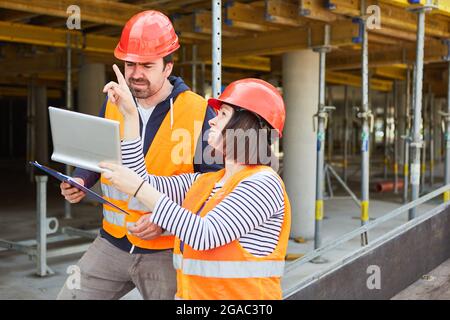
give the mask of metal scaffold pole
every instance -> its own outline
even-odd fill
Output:
[[[330,164],[333,160],[334,144],[333,123],[332,118],[332,114],[328,112],[328,119],[327,124],[328,122],[331,124],[324,129],[327,131],[327,159]],[[333,103],[333,87],[329,85],[327,89],[326,87],[326,104],[330,107]]]
[[[408,67],[407,73],[406,86],[406,99],[405,122],[406,120],[405,126],[404,145],[403,177],[404,181],[403,196],[403,203],[407,203],[409,199],[408,191],[409,181],[409,155],[410,133],[410,123],[411,101],[411,71]]]
[[[429,112],[429,117],[430,121],[429,130],[429,135],[430,157],[430,162],[429,173],[430,179],[429,183],[432,188],[434,184],[434,175],[435,159],[434,155],[435,151],[434,141],[435,115],[435,105],[434,95],[431,90],[431,84],[430,87],[430,91]]]
[[[362,38],[362,77],[361,90],[362,100],[361,109],[357,116],[362,120],[361,145],[361,221],[361,225],[365,225],[369,219],[369,157],[370,135],[370,129],[372,126],[373,120],[373,116],[369,108],[369,95],[368,88],[369,90],[368,75],[368,40],[367,21],[362,17],[361,22],[363,27]],[[361,234],[361,245],[368,245],[368,237],[367,233]],[[361,15],[364,16],[365,12],[365,1],[361,1]]]
[[[388,176],[388,161],[389,153],[388,155],[389,147],[388,148],[389,140],[389,132],[388,127],[389,129],[388,122],[389,115],[390,97],[389,92],[386,92],[385,95],[384,117],[384,135],[383,139],[384,145],[384,157],[383,161],[384,165],[383,172],[384,179],[386,180]]]
[[[422,137],[421,164],[421,171],[420,186],[420,190],[419,194],[424,191],[425,185],[426,172],[427,168],[426,166],[428,143],[429,134],[428,133],[428,125],[429,123],[428,118],[429,96],[429,92],[423,97],[422,118]]]
[[[71,36],[69,32],[67,35],[67,45],[66,52],[67,56],[66,63],[66,105],[68,110],[73,110],[72,99],[72,55],[71,40]],[[65,205],[64,216],[67,220],[72,218],[71,205],[68,201],[65,201]],[[71,176],[71,166],[65,165],[65,171],[66,175]]]
[[[416,56],[416,69],[414,83],[414,107],[413,112],[414,116],[412,129],[411,154],[411,200],[413,201],[419,198],[421,169],[421,150],[423,142],[421,133],[422,111],[422,98],[423,80],[424,46],[425,20],[425,16],[426,12],[432,10],[431,6],[426,5],[421,7],[411,9],[417,13],[417,33]],[[410,221],[416,217],[416,208],[409,209],[408,218]]]
[[[222,0],[212,0],[212,94],[215,99],[220,95],[221,91],[221,76],[222,54],[222,13],[221,9],[222,5]]]
[[[349,88],[347,84],[345,87],[345,92],[344,113],[344,148],[343,153],[344,151],[343,160],[343,179],[345,183],[347,183],[348,167],[348,148],[350,136],[349,135],[349,122],[348,118],[349,114],[348,109],[349,111]]]
[[[32,161],[35,159],[36,149],[36,109],[35,92],[36,90],[34,77],[32,77],[30,83],[28,87],[27,114],[27,161]],[[34,172],[33,168],[29,167],[28,168],[30,182],[33,182]]]
[[[446,185],[450,184],[450,61],[448,61],[448,76],[447,99],[447,109],[444,113],[446,124],[445,129],[445,160],[444,173],[445,171],[444,180],[444,184]],[[448,202],[450,199],[450,191],[445,191],[443,196],[444,198],[444,202]]]
[[[329,45],[330,35],[330,26],[326,24],[324,32],[324,45],[313,50],[319,53],[319,99],[318,112],[313,116],[317,118],[317,144],[316,177],[316,191],[315,214],[315,229],[314,248],[316,249],[320,247],[322,242],[321,229],[322,231],[323,211],[324,171],[325,136],[325,132],[327,124],[328,112],[334,107],[325,106],[325,92],[326,86],[325,82],[326,60],[326,55],[331,49]],[[316,262],[320,262],[318,259]]]
[[[350,134],[351,140],[350,151],[352,156],[355,156],[357,152],[356,146],[357,144],[358,129],[354,126],[353,120],[353,116],[352,114],[350,125]],[[351,105],[353,109],[356,105],[356,88],[352,87],[351,101]]]
[[[374,101],[376,101],[377,94],[377,91],[372,87],[371,82],[375,77],[375,73],[374,71],[369,69],[368,76],[368,102],[369,110],[371,110],[371,106],[374,105]],[[373,127],[370,127],[370,136],[369,155],[369,159],[371,159],[373,154],[377,152],[376,147],[376,130],[373,129]],[[373,124],[377,118],[377,114],[373,112]]]
[[[394,119],[393,123],[394,127],[394,178],[394,193],[398,193],[398,163],[399,161],[398,156],[399,152],[398,147],[399,149],[398,136],[399,132],[398,131],[399,127],[397,121],[400,121],[398,116],[399,102],[398,91],[399,93],[398,86],[398,81],[394,79],[393,95],[394,93],[394,115],[393,119]]]

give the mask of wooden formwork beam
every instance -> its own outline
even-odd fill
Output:
[[[356,87],[361,87],[361,77],[356,75],[340,72],[326,71],[326,82],[330,84],[335,84],[348,85]],[[393,85],[392,81],[373,78],[369,80],[371,89],[379,91],[391,91]]]
[[[366,6],[375,5],[380,6],[381,22],[381,27],[391,27],[389,28],[415,33],[417,30],[417,14],[407,11],[406,8],[397,5],[392,1],[366,0]],[[308,0],[300,1],[300,5],[308,13],[304,16],[317,20],[324,21],[321,17],[327,12],[344,16],[357,17],[361,15],[360,10],[361,3],[360,0],[331,0],[327,2],[320,0]],[[450,38],[450,20],[446,17],[436,15],[431,19],[426,19],[425,35],[430,36],[444,38]],[[374,29],[368,32],[374,32]]]
[[[91,22],[121,26],[123,26],[131,16],[132,16],[143,9],[139,6],[120,2],[115,2],[104,0],[98,0],[94,1],[88,0],[79,0],[75,1],[71,0],[60,0],[56,1],[52,0],[16,0],[12,1],[6,0],[0,0],[0,8],[9,9],[37,14],[43,15],[54,16],[62,18],[67,18],[70,16],[67,12],[68,7],[75,4],[79,6],[82,14],[82,22]]]

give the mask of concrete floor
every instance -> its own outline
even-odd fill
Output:
[[[423,276],[413,284],[393,297],[392,300],[450,300],[450,259],[449,259],[435,269]]]
[[[82,255],[82,253],[48,259],[48,265],[56,274],[46,277],[37,277],[36,272],[35,262],[30,260],[28,256],[12,251],[7,251],[0,248],[0,299],[55,299],[67,276],[67,267],[75,265]],[[35,209],[36,203],[35,184],[30,182],[29,176],[24,174],[24,167],[11,162],[0,162],[0,168],[5,174],[6,183],[0,186],[0,194],[2,195],[3,203],[0,209],[0,238],[11,241],[21,241],[35,238],[36,228],[36,216]],[[91,230],[99,227],[102,219],[101,207],[98,203],[86,202],[72,206],[72,212],[74,219],[64,219],[64,199],[60,196],[59,183],[56,179],[49,177],[47,189],[47,217],[54,217],[58,219],[60,229],[65,226],[69,226],[86,230]],[[80,240],[69,240],[59,244],[49,244],[47,249],[51,249],[78,244],[89,244],[89,240],[82,239]],[[141,299],[140,294],[134,290],[123,299]],[[63,172],[64,169],[53,164],[52,167]]]
[[[48,264],[56,274],[42,278],[35,276],[35,263],[29,260],[26,255],[0,249],[0,299],[54,299],[67,277],[66,271],[68,267],[77,263],[82,254],[75,254],[68,256],[48,259]],[[34,184],[29,183],[29,178],[23,174],[23,167],[4,162],[0,166],[9,169],[5,171],[7,183],[0,187],[0,192],[3,196],[3,203],[0,209],[0,238],[15,241],[30,239],[35,236],[35,203]],[[345,194],[333,183],[336,188],[335,192],[336,198],[325,201],[325,218],[323,224],[323,240],[324,244],[360,226],[359,216],[361,211],[350,198],[342,198]],[[84,229],[91,229],[99,226],[101,219],[101,207],[88,202],[73,206],[73,214],[76,219],[68,220],[63,219],[64,202],[59,193],[59,183],[51,178],[48,185],[48,217],[58,217],[61,226],[67,225]],[[294,272],[286,275],[283,279],[283,288],[288,289],[292,284],[309,276],[329,266],[336,260],[353,251],[361,245],[358,237],[324,255],[330,263],[320,264],[307,263]],[[401,206],[401,194],[371,194],[370,211],[371,218],[377,218]],[[434,284],[439,284],[441,289],[435,289],[433,298],[448,298],[449,278],[450,270],[448,266],[441,271],[437,271]],[[369,235],[369,241],[400,225],[406,221],[406,212],[405,215],[373,230]],[[309,240],[304,243],[297,243],[292,240],[289,244],[288,253],[305,254],[313,249],[313,241]],[[438,204],[440,200],[436,199],[418,208],[419,215]],[[349,180],[349,186],[354,190],[360,189],[357,175]],[[123,299],[141,299],[140,294],[134,289]],[[397,297],[404,298],[406,293],[401,292]],[[408,297],[414,298],[414,293],[408,293]],[[76,244],[81,241],[71,241]],[[442,297],[438,296],[442,291]],[[56,247],[52,244],[50,248]]]

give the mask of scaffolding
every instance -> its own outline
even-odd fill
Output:
[[[280,78],[274,71],[280,61],[276,56],[285,52],[304,49],[314,49],[320,56],[316,143],[315,216],[314,245],[316,258],[321,255],[323,246],[324,189],[328,180],[329,195],[332,195],[330,179],[334,177],[359,206],[361,227],[356,234],[361,237],[361,246],[370,245],[368,236],[370,213],[370,174],[375,162],[374,151],[375,142],[373,92],[377,90],[393,97],[394,117],[398,122],[401,89],[400,82],[404,82],[405,108],[404,133],[395,124],[392,162],[395,192],[399,191],[399,177],[403,177],[403,189],[401,195],[410,220],[416,219],[416,204],[424,189],[427,167],[431,189],[436,185],[434,129],[435,88],[429,86],[423,109],[424,63],[446,61],[448,86],[444,95],[447,99],[447,108],[440,113],[445,123],[444,148],[445,152],[444,171],[444,185],[450,184],[450,40],[450,7],[445,1],[385,0],[379,1],[381,6],[389,9],[392,14],[384,19],[385,29],[381,31],[369,29],[367,7],[372,1],[333,0],[329,1],[299,1],[295,6],[292,1],[266,0],[263,6],[252,1],[236,1],[223,4],[221,0],[193,1],[205,5],[205,10],[183,11],[184,1],[175,1],[167,10],[179,10],[181,14],[173,15],[174,24],[187,48],[192,49],[190,62],[185,58],[186,50],[179,61],[185,73],[191,72],[191,88],[205,94],[205,82],[209,71],[212,97],[220,96],[225,79],[250,75],[254,72],[270,72],[266,77]],[[23,23],[0,21],[0,40],[65,49],[66,56],[65,75],[66,104],[69,109],[73,108],[73,70],[79,61],[71,55],[73,50],[81,50],[94,62],[97,55],[110,55],[118,39],[105,35],[91,34]],[[58,228],[57,220],[46,218],[45,201],[45,179],[38,176],[38,231],[35,242],[36,248],[2,240],[1,247],[26,253],[36,258],[38,274],[43,276],[52,273],[44,258],[49,256],[45,250],[49,235],[55,233]],[[338,175],[331,162],[336,157],[331,146],[336,139],[329,133],[326,141],[326,129],[333,130],[329,112],[335,108],[328,105],[326,99],[327,84],[345,85],[344,108],[344,135],[342,159],[342,178]],[[349,187],[349,165],[352,159],[358,158],[357,152],[360,157],[360,200]],[[375,47],[399,44],[398,39],[415,43],[415,48],[409,46],[380,55],[370,54],[369,39]],[[385,120],[383,176],[386,180],[389,176],[387,119],[391,103],[386,103],[384,113]],[[93,238],[93,232],[66,227],[63,231],[64,237],[54,241],[71,237]],[[30,101],[28,130],[30,158],[36,145],[32,139],[34,111]],[[355,108],[354,88],[360,88],[361,101],[356,113],[360,127],[355,130],[351,110]],[[111,10],[120,9],[131,16],[140,7],[117,2],[111,5]],[[86,13],[89,23],[101,23],[109,10]],[[48,8],[35,2],[30,12],[44,14]],[[112,26],[123,26],[125,19],[109,17]],[[70,203],[65,201],[65,218],[72,218]],[[9,7],[23,10],[23,0],[17,0]],[[445,204],[450,200],[450,192],[446,188],[442,193]],[[433,24],[426,18],[427,14],[437,17]],[[325,160],[325,145],[329,147],[328,164]],[[201,66],[201,86],[198,82],[198,70]],[[35,72],[30,85],[30,92],[36,80]],[[342,48],[347,57],[338,51],[334,47]],[[429,152],[430,166],[425,166]],[[403,174],[398,168],[403,160]],[[72,248],[58,253],[74,252]],[[47,227],[50,222],[57,226],[53,228]],[[403,159],[398,153],[402,149]]]

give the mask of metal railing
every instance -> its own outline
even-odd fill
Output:
[[[42,277],[55,274],[47,264],[47,259],[53,257],[64,256],[76,253],[80,253],[86,251],[90,243],[86,244],[75,245],[49,250],[47,250],[47,244],[52,243],[75,239],[84,238],[92,240],[97,236],[97,231],[75,229],[71,227],[64,227],[61,231],[62,234],[48,237],[48,235],[54,234],[58,231],[59,225],[58,220],[53,217],[47,218],[47,186],[48,176],[36,176],[36,188],[37,194],[36,199],[37,203],[36,214],[36,219],[37,223],[36,230],[36,239],[26,240],[17,242],[0,239],[0,250],[14,250],[28,255],[32,260],[36,262],[36,274]]]
[[[332,241],[309,253],[287,265],[285,269],[285,273],[290,272],[302,265],[345,243],[352,239],[365,233],[381,224],[397,217],[411,209],[416,207],[450,190],[450,184],[444,186],[425,195],[384,215],[348,233],[343,235]],[[449,206],[450,202],[446,202],[441,206]],[[409,221],[405,221],[406,224]]]

